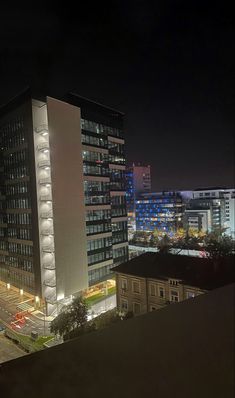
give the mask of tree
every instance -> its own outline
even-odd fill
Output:
[[[51,333],[58,334],[61,336],[63,336],[68,333],[72,330],[72,325],[70,313],[63,311],[52,321],[50,325],[50,329]]]
[[[62,336],[69,333],[73,330],[78,329],[82,329],[87,322],[88,307],[82,297],[77,297],[73,299],[71,304],[62,308],[61,312],[58,315],[51,323],[50,329],[52,333]]]
[[[209,257],[213,259],[219,258],[227,256],[232,255],[234,250],[234,242],[232,238],[228,236],[224,235],[223,236],[215,234],[216,233],[210,233],[212,234],[208,234],[205,240],[205,249],[208,254],[208,258]]]
[[[160,253],[168,253],[171,247],[172,247],[172,243],[170,238],[165,234],[161,240],[159,241],[157,246],[159,250]]]

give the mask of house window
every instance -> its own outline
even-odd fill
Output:
[[[141,306],[140,303],[135,303],[134,301],[133,306],[133,313],[135,314],[139,314],[141,310]]]
[[[171,290],[170,293],[170,301],[173,302],[178,302],[179,300],[179,295],[178,291],[175,291]]]
[[[121,299],[121,310],[124,311],[128,311],[128,300],[124,299]]]
[[[170,285],[174,286],[178,286],[178,281],[174,280],[170,280]]]
[[[158,290],[159,296],[160,298],[164,298],[165,296],[165,291],[163,287],[159,287]]]
[[[152,296],[156,296],[156,286],[154,284],[150,284],[150,295]]]
[[[134,293],[140,293],[140,282],[138,281],[133,281],[132,284],[132,289]]]
[[[123,293],[127,291],[127,279],[121,279],[121,292]]]
[[[187,295],[187,299],[195,297],[195,293],[193,292],[189,292],[188,290]]]

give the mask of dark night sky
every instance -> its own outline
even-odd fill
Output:
[[[108,7],[101,1],[95,9],[91,2],[76,2],[78,10],[67,3],[67,9],[60,7],[58,2],[55,8],[33,4],[31,9],[23,7],[22,2],[15,7],[5,5],[0,14],[0,103],[4,103],[27,85],[42,89],[51,95],[60,95],[69,90],[74,90],[82,95],[119,109],[126,113],[127,162],[141,162],[152,165],[153,189],[188,189],[200,186],[234,186],[234,146],[232,137],[234,128],[234,35],[232,13],[226,2],[161,0],[149,1],[110,1]]]

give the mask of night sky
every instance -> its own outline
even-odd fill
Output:
[[[234,128],[234,33],[231,9],[226,1],[152,1],[126,1],[97,2],[95,7],[92,2],[76,2],[78,10],[67,2],[67,8],[62,8],[58,1],[54,8],[42,3],[31,3],[31,9],[25,7],[21,1],[15,7],[5,5],[0,14],[0,104],[4,103],[29,84],[49,95],[62,95],[71,89],[81,95],[116,108],[126,113],[127,163],[140,162],[152,165],[153,189],[188,189],[205,186],[234,186],[234,146],[232,137]]]

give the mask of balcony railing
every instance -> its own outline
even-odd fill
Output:
[[[42,184],[50,184],[51,182],[51,177],[42,177],[44,178],[39,178],[39,183]]]
[[[55,264],[54,261],[52,261],[48,263],[43,263],[43,268],[47,270],[55,270],[56,266],[55,268]]]
[[[50,210],[46,212],[41,212],[40,217],[43,218],[47,218],[45,219],[50,218],[54,215],[53,214],[52,210]]]
[[[51,244],[47,244],[46,246],[46,244],[42,244],[42,251],[45,252],[49,253],[54,252],[54,246],[51,242]]]
[[[55,293],[52,294],[45,297],[46,301],[51,304],[56,304],[57,298]]]
[[[53,235],[54,233],[54,232],[53,228],[44,228],[41,230],[41,234],[44,235]]]
[[[54,278],[50,278],[52,279],[48,279],[44,281],[44,284],[49,287],[55,287],[56,285],[56,279]]]
[[[38,167],[42,168],[46,167],[50,167],[50,161],[49,159],[46,159],[38,161]]]
[[[40,195],[40,200],[43,201],[51,201],[52,199],[52,198],[51,194],[48,194],[44,195]]]
[[[40,134],[44,133],[48,133],[48,126],[47,124],[43,124],[39,126],[35,129],[35,132]]]
[[[42,150],[49,149],[49,142],[47,141],[42,142],[38,143],[37,148],[38,150]]]

